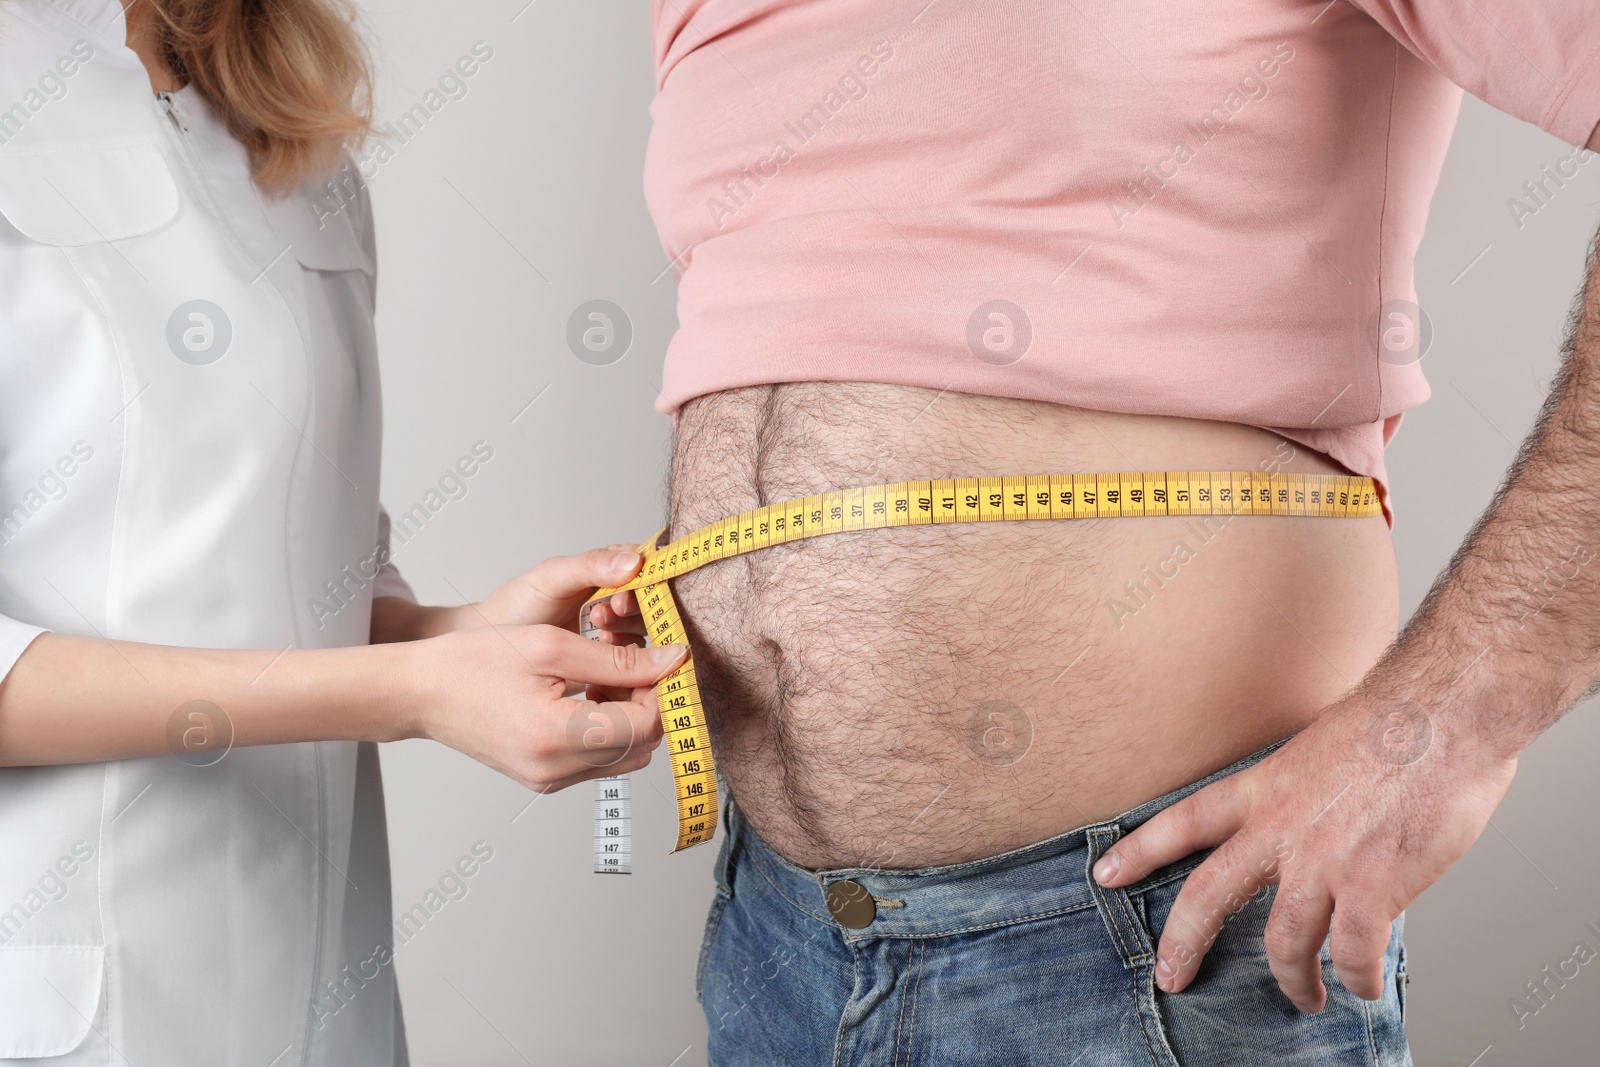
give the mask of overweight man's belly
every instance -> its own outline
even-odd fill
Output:
[[[990,855],[1112,816],[1208,773],[1300,728],[1362,677],[1396,633],[1399,600],[1392,547],[1384,520],[1217,516],[920,526],[848,533],[782,545],[715,564],[675,580],[725,785],[759,833],[783,856],[807,868],[928,866]],[[1128,470],[1207,469],[1342,473],[1329,459],[1260,429],[1229,423],[1096,412],[1044,403],[861,383],[794,383],[718,393],[689,402],[679,415],[672,471],[672,537],[749,508],[832,489],[909,479]]]

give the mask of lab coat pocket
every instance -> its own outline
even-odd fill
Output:
[[[100,1011],[105,977],[105,950],[103,946],[75,945],[0,946],[0,1063],[63,1056],[83,1046],[95,1017],[105,1015]]]
[[[169,223],[179,211],[179,195],[172,175],[159,149],[152,143],[81,146],[20,153],[0,153],[0,214],[25,237],[42,244],[67,247],[113,242],[151,232]]]

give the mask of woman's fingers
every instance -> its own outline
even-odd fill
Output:
[[[532,594],[546,605],[564,605],[583,598],[595,589],[622,583],[633,577],[642,563],[641,554],[630,548],[607,548],[592,550],[575,556],[555,557],[545,560],[528,571],[522,578]]]
[[[598,778],[630,773],[643,768],[651,762],[652,749],[640,748],[628,753],[614,765],[586,768],[581,771],[552,781],[537,783],[526,783],[535,793],[551,793]]]
[[[613,603],[618,597],[632,597],[632,591],[615,594],[611,600],[597,602],[590,607],[590,623],[604,633],[611,633],[643,636],[646,632],[646,623],[635,607],[632,613],[626,613],[618,610]]]
[[[560,679],[594,685],[630,687],[651,686],[681,663],[687,651],[687,646],[674,644],[645,648],[630,644],[613,644],[591,640],[552,626],[527,627],[515,636],[519,650],[537,672]]]
[[[623,687],[593,685],[588,687],[588,698],[597,701],[639,699],[636,694],[640,692],[648,694],[653,692],[653,687],[642,689]],[[638,635],[602,630],[592,635],[591,639],[603,644],[625,644],[641,647],[646,645],[645,637]],[[572,695],[570,691],[565,695]]]
[[[603,767],[615,765],[637,747],[654,748],[662,738],[662,728],[658,711],[642,702],[628,701],[583,701],[569,700],[564,702],[570,706],[564,722],[564,742],[570,754],[583,764],[592,767]]]
[[[450,746],[542,793],[602,775],[622,773],[643,765],[664,734],[654,694],[656,683],[684,660],[688,649],[681,645],[647,649],[630,644],[600,644],[550,625],[484,628],[453,633],[415,643],[415,677],[423,694],[408,736],[424,736]],[[589,685],[600,700],[572,699],[572,684]]]
[[[554,557],[546,560],[501,586],[479,603],[467,625],[523,626],[556,625],[570,630],[578,627],[576,610],[596,589],[624,583],[635,575],[642,564],[642,556],[634,549],[594,549],[576,556]]]
[[[495,763],[529,788],[539,792],[551,792],[594,777],[624,773],[648,762],[648,752],[660,744],[663,733],[659,716],[654,707],[638,701],[597,701],[557,698],[522,713],[526,731],[520,744],[512,745]],[[506,748],[503,738],[498,747]]]
[[[630,688],[593,685],[587,689],[587,699],[599,702],[613,701],[620,702],[637,702],[652,708],[657,707],[656,686]]]

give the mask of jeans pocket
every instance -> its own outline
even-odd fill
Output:
[[[695,991],[697,1002],[702,1000],[704,977],[717,932],[727,905],[731,899],[731,894],[720,883],[716,888],[715,894],[709,910],[695,974]]]
[[[1385,980],[1394,982],[1377,1001],[1365,1001],[1345,989],[1331,962],[1326,941],[1319,951],[1321,974],[1328,996],[1323,1010],[1313,1016],[1299,1012],[1278,986],[1265,950],[1265,931],[1276,896],[1276,886],[1268,886],[1246,899],[1250,885],[1241,885],[1237,896],[1248,901],[1237,911],[1207,924],[1205,955],[1189,985],[1179,994],[1154,993],[1168,1044],[1179,1063],[1227,1064],[1231,1067],[1325,1067],[1330,1064],[1362,1064],[1368,1067],[1412,1067],[1402,1021],[1405,966],[1398,922],[1384,961]],[[1174,880],[1143,894],[1149,928],[1156,937],[1168,925],[1182,882]],[[1193,928],[1181,920],[1178,929]]]

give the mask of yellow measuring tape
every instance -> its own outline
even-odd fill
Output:
[[[598,591],[584,607],[580,618],[588,633],[588,606],[622,590],[635,590],[652,643],[688,643],[685,629],[668,581],[722,559],[817,536],[872,529],[968,522],[1213,515],[1254,515],[1360,518],[1382,514],[1375,485],[1369,477],[1315,474],[1220,471],[1158,471],[909,481],[827,492],[754,509],[724,519],[660,546],[661,530],[640,548],[644,561],[639,575],[624,585]],[[658,686],[658,705],[673,769],[680,828],[675,852],[712,838],[718,815],[715,763],[691,655]]]

